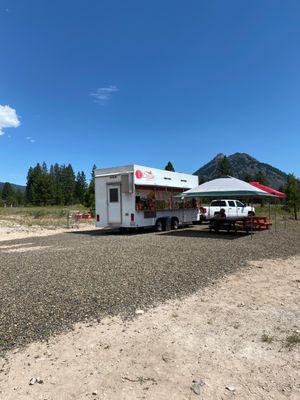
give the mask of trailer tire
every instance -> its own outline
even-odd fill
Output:
[[[163,230],[163,223],[161,219],[158,219],[156,222],[155,226],[155,230],[158,232],[162,232]]]
[[[179,226],[179,223],[178,218],[175,217],[171,219],[171,229],[173,230],[177,230]]]

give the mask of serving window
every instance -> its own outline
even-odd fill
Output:
[[[144,211],[149,212],[164,210],[168,210],[188,208],[194,208],[197,206],[196,202],[192,199],[187,200],[183,200],[179,197],[175,197],[181,194],[184,190],[183,189],[163,188],[150,188],[140,187],[136,186],[136,192],[135,205],[138,212]]]

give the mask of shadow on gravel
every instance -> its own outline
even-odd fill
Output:
[[[120,231],[119,229],[109,229],[89,230],[84,230],[80,231],[80,230],[76,231],[68,232],[69,235],[69,233],[77,235],[99,236],[128,236],[144,234],[156,232],[152,229],[139,228],[135,229],[132,229]]]
[[[213,232],[210,232],[206,229],[201,228],[197,227],[193,227],[187,228],[174,231],[161,232],[157,232],[152,228],[144,228],[130,229],[121,231],[117,229],[107,229],[74,231],[70,234],[80,235],[97,236],[120,236],[122,237],[154,233],[157,235],[179,237],[190,237],[197,238],[232,240],[242,238],[250,235],[243,232],[236,232],[238,233],[230,232],[221,232],[217,233]]]
[[[251,239],[249,235],[245,233],[241,232],[234,233],[230,232],[229,233],[225,232],[220,232],[218,233],[201,230],[190,229],[186,229],[184,230],[170,231],[161,233],[162,237],[163,236],[184,237],[212,239],[233,240],[248,237]]]
[[[107,228],[95,230],[96,229],[90,230],[79,230],[70,232],[66,232],[69,234],[69,233],[77,235],[99,236],[129,236],[145,234],[149,234],[153,233],[157,234],[161,234],[164,232],[156,232],[154,227],[140,227],[138,228],[129,228],[117,229]],[[196,227],[186,228],[184,229],[196,229],[194,228]]]

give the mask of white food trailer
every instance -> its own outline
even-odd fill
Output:
[[[133,165],[101,169],[95,170],[95,201],[96,227],[128,228],[149,227],[154,227],[159,231],[163,230],[176,229],[181,225],[187,225],[197,220],[198,207],[194,199],[182,200],[179,195],[184,191],[198,185],[198,177],[193,175],[162,170],[133,164]]]

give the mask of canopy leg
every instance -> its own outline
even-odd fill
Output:
[[[275,204],[275,233],[277,230],[277,212],[276,214],[277,208],[277,201]]]

